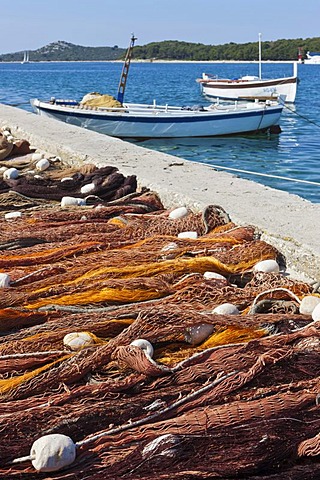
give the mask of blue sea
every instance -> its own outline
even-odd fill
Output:
[[[314,203],[320,203],[320,65],[298,65],[299,84],[296,103],[285,108],[280,121],[281,133],[269,135],[263,134],[197,139],[181,139],[149,140],[138,143],[140,145],[193,161],[212,165],[216,170],[220,169],[274,188],[296,194]],[[121,62],[76,62],[58,63],[49,62],[24,64],[14,63],[0,63],[0,103],[13,105],[31,112],[29,100],[36,97],[43,99],[54,97],[80,100],[86,93],[95,91],[116,96],[122,67]],[[125,102],[152,103],[154,99],[160,104],[185,105],[207,105],[211,102],[203,97],[195,80],[205,72],[224,77],[236,78],[243,75],[258,75],[258,63],[174,63],[140,62],[131,64],[125,95]],[[267,78],[291,76],[293,71],[292,63],[262,63],[262,77]]]

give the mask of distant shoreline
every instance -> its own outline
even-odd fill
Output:
[[[245,60],[202,60],[197,61],[187,60],[136,60],[132,59],[130,63],[206,63],[219,64],[223,63],[228,64],[240,64],[244,63],[259,64],[258,60],[245,61]],[[59,60],[55,61],[30,61],[24,65],[34,64],[38,64],[47,63],[51,64],[56,63],[123,63],[123,60],[74,60],[68,61]],[[265,60],[260,62],[263,64],[271,64],[286,63],[291,64],[297,62],[298,64],[297,60]],[[3,64],[21,64],[21,61],[0,61],[0,65]]]

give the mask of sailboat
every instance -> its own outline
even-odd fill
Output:
[[[22,62],[20,63],[22,64],[29,63],[29,51],[25,51],[24,53],[24,57]]]
[[[293,62],[293,76],[287,77],[268,79],[263,79],[261,72],[261,34],[259,34],[259,76],[244,76],[237,79],[225,79],[205,73],[202,74],[202,78],[196,80],[200,85],[201,90],[204,96],[230,100],[249,100],[257,98],[262,99],[266,99],[284,97],[286,103],[294,103],[296,95],[298,81],[297,74],[297,62]]]

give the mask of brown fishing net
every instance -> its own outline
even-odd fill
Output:
[[[2,182],[0,200],[0,273],[9,275],[9,285],[1,287],[0,306],[0,478],[9,479],[155,479],[237,479],[284,480],[319,479],[319,396],[320,324],[299,309],[302,298],[309,295],[319,298],[310,285],[285,275],[285,259],[280,251],[260,239],[253,226],[236,226],[220,206],[210,205],[201,212],[187,211],[184,217],[173,219],[157,194],[138,188],[134,177],[125,177],[113,167],[97,168],[93,165],[67,169],[57,160],[38,179],[28,172],[27,162],[20,158],[21,179]],[[27,457],[34,440],[54,432],[70,436],[77,446],[76,460],[63,470],[46,473],[36,472]],[[85,206],[62,208],[59,202],[64,195],[81,196],[81,187],[94,184]],[[86,334],[91,340],[78,350],[64,342],[70,333]],[[255,271],[255,265],[262,260],[277,260],[281,273]],[[151,356],[132,342],[139,338],[150,342],[154,351]],[[234,304],[238,312],[218,314],[212,310],[226,303]],[[22,211],[22,216],[12,220],[5,217],[5,212]],[[181,232],[196,232],[196,238],[180,238]]]

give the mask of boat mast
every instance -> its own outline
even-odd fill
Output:
[[[132,34],[130,42],[126,55],[121,75],[118,89],[117,100],[121,103],[123,103],[125,88],[131,60],[133,47],[134,47],[135,40],[137,40],[137,38]]]
[[[261,33],[259,33],[259,77],[260,81],[262,77],[261,60]]]

